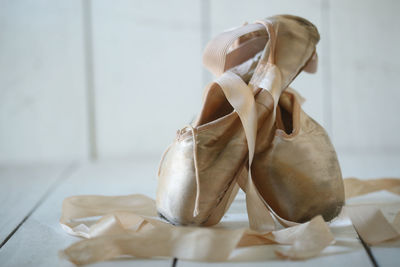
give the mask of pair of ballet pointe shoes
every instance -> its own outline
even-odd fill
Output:
[[[240,186],[245,192],[250,227],[258,231],[273,230],[276,219],[284,226],[305,222],[318,215],[329,221],[338,215],[344,203],[344,187],[336,153],[325,130],[302,110],[300,94],[287,87],[302,70],[312,72],[316,70],[316,45],[320,38],[315,26],[303,18],[286,15],[279,15],[224,32],[211,41],[206,48],[203,60],[206,67],[218,78],[205,89],[203,107],[195,122],[178,131],[176,138],[163,155],[159,168],[156,205],[160,215],[173,224],[210,226],[219,222],[235,197]]]

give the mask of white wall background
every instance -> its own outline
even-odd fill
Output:
[[[318,47],[320,66],[317,75],[301,74],[292,85],[307,98],[304,109],[326,127],[341,157],[348,155],[372,153],[400,157],[400,105],[400,87],[397,82],[400,72],[400,1],[346,0],[240,0],[172,0],[128,0],[108,1],[70,0],[66,1],[44,0],[0,0],[0,162],[25,162],[100,159],[159,155],[175,136],[176,130],[189,123],[200,109],[202,88],[212,79],[201,66],[201,53],[207,41],[222,30],[274,14],[287,13],[303,16],[316,24],[321,34],[321,41]]]

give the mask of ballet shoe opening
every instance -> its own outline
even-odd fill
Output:
[[[234,110],[233,108],[226,98],[221,88],[217,85],[212,85],[207,91],[205,95],[204,101],[204,105],[201,113],[194,125],[196,127],[209,123],[227,115],[233,112]]]
[[[276,124],[277,130],[280,130],[280,133],[285,137],[292,137],[299,132],[300,118],[300,104],[297,100],[294,94],[288,92],[284,92],[281,96],[278,103],[276,113]]]

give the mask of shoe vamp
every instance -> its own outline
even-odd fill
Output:
[[[329,220],[336,216],[344,202],[344,193],[342,177],[336,153],[326,133],[323,128],[312,121],[308,121],[308,124],[303,122],[302,125],[308,126],[308,132],[300,131],[300,133],[292,138],[284,138],[276,135],[270,149],[257,155],[253,167],[255,183],[261,194],[266,201],[274,210],[277,214],[286,219],[298,222],[306,221],[320,214],[327,220]],[[309,124],[314,124],[311,128]]]

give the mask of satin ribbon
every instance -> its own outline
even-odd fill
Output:
[[[248,246],[277,244],[290,245],[288,249],[280,248],[275,250],[276,256],[291,259],[306,259],[317,255],[327,246],[334,242],[334,238],[327,225],[320,216],[306,223],[276,231],[259,232],[244,228],[232,229],[225,229],[220,226],[210,227],[188,227],[174,226],[157,218],[156,212],[155,201],[143,195],[129,195],[127,196],[75,196],[64,199],[60,224],[67,233],[86,238],[70,246],[61,252],[62,256],[74,263],[80,265],[112,259],[119,256],[126,255],[143,258],[156,257],[175,257],[181,259],[201,261],[225,261],[231,259],[235,249]],[[361,208],[352,206],[346,208],[360,236],[369,243],[375,244],[397,238],[400,230],[400,212],[395,218],[393,224],[389,222],[371,207]],[[368,190],[369,193],[383,189],[388,190],[400,186],[400,179],[379,179],[354,182],[353,178],[344,180],[346,191],[353,196],[359,196],[367,192],[360,189],[371,184],[375,184],[375,189]],[[375,213],[379,217],[377,222]]]

